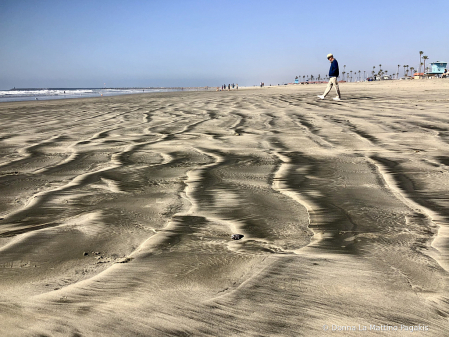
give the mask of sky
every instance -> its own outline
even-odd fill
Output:
[[[445,0],[435,0],[429,3],[419,1],[375,0],[354,1],[250,0],[145,0],[87,0],[68,1],[44,0],[0,0],[0,89],[21,88],[124,87],[217,86],[229,83],[238,83],[241,87],[262,83],[275,85],[294,81],[295,76],[326,75],[329,69],[327,53],[333,53],[341,69],[370,73],[374,66],[379,70],[379,64],[390,73],[396,73],[399,65],[402,76],[404,63],[417,68],[419,63],[419,51],[424,51],[431,61],[449,61],[448,20],[449,3]]]

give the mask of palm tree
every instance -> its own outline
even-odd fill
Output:
[[[397,78],[399,75],[399,71],[400,65],[398,65]]]
[[[382,70],[381,67],[377,73],[377,77],[378,75],[381,81],[382,79]]]
[[[404,69],[404,77],[405,75],[406,65],[403,65]]]
[[[343,81],[344,79],[345,71],[342,72],[343,76]]]
[[[352,69],[350,72],[351,74],[350,78],[351,76],[351,83],[352,81],[352,71],[353,73]]]
[[[358,71],[359,75],[359,81],[361,81],[360,75],[361,71],[360,70]]]
[[[380,63],[379,66],[380,69],[379,73],[381,73],[382,72],[381,65]]]
[[[423,55],[423,51],[419,51],[420,57],[419,74],[420,72],[421,74],[421,56]]]
[[[422,57],[424,61],[424,69],[426,69],[425,64],[425,63],[428,58],[428,56],[424,56]]]
[[[305,75],[303,75],[303,83],[305,79]]]
[[[411,72],[411,76],[415,77],[414,76],[414,72],[415,68],[414,67],[410,67]]]

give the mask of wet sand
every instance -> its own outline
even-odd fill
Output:
[[[316,99],[326,85],[268,87],[227,92],[181,92],[68,100],[0,103],[0,325],[3,336],[301,336],[356,335],[409,336],[411,329],[424,329],[412,335],[443,336],[449,329],[449,80],[341,83],[342,102]],[[237,241],[229,239],[235,232],[245,236]]]

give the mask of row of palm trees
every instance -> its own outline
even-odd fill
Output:
[[[361,70],[357,71],[353,71],[345,72],[346,65],[343,65],[342,80],[345,80],[349,82],[353,82],[355,76],[355,81],[362,81],[361,74]],[[424,52],[423,51],[419,51],[420,56],[420,60],[418,72],[420,73],[426,71],[426,67],[425,65],[427,59],[428,61],[428,56],[423,56]],[[379,63],[379,71],[376,72],[376,66],[373,66],[373,70],[371,72],[372,77],[376,76],[376,75],[382,78],[384,75],[388,76],[388,71],[382,69],[382,65]],[[410,70],[410,75],[414,74],[415,68],[408,65],[402,65],[404,69],[404,76],[408,76]],[[310,81],[316,80],[318,81],[323,80],[319,74],[317,78],[310,74]],[[397,80],[399,77],[399,70],[401,65],[398,65],[398,69],[396,74],[392,73],[393,79],[395,75]],[[309,81],[309,75],[303,75],[303,82],[307,77],[307,81]],[[366,78],[366,71],[363,71],[363,80],[367,79]],[[327,81],[328,77],[326,74],[325,78]],[[301,75],[298,75],[299,79],[301,78]],[[352,76],[354,72],[354,77]]]
[[[419,69],[419,73],[424,72],[425,68],[426,70],[425,63],[428,58],[428,56],[421,56],[425,53],[423,51],[419,51],[420,57]],[[421,71],[421,66],[423,66],[422,70],[424,71]],[[423,60],[424,62],[421,61]]]
[[[323,77],[320,76],[322,75],[318,75],[316,78],[314,75],[302,75],[303,81],[315,81],[313,80],[317,81],[328,80],[329,78],[329,76],[327,75]],[[296,78],[300,80],[301,79],[301,75],[296,76]]]

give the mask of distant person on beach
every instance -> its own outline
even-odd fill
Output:
[[[337,60],[333,57],[333,54],[328,54],[327,57],[331,64],[329,72],[329,78],[330,78],[326,89],[323,95],[318,95],[319,99],[324,99],[330,91],[331,90],[334,85],[336,90],[337,96],[332,99],[338,101],[342,99],[341,98],[337,77],[339,76],[339,69]]]

